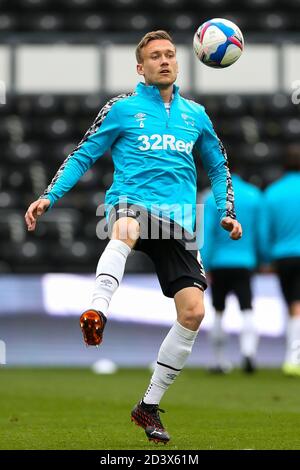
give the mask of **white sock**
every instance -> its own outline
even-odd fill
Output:
[[[167,335],[162,344],[159,351],[156,365],[151,380],[150,384],[143,398],[144,403],[149,404],[159,404],[160,401],[165,392],[174,381],[185,364],[190,354],[199,330],[195,331],[190,330],[182,326],[176,321]]]
[[[213,324],[211,329],[209,333],[216,362],[216,366],[222,367],[225,363],[225,358],[224,354],[226,339],[227,336],[222,326],[222,316],[223,312],[216,312],[215,315]]]
[[[242,329],[240,335],[240,349],[242,355],[248,357],[253,358],[256,354],[258,343],[258,335],[256,327],[254,320],[254,315],[252,310],[248,309],[241,312],[242,318]]]
[[[286,338],[286,349],[285,362],[289,364],[296,365],[300,365],[300,317],[290,317],[288,321],[287,327]]]
[[[99,260],[96,273],[96,279],[92,299],[91,308],[100,311],[105,315],[106,315],[112,296],[121,282],[124,273],[126,261],[131,249],[127,244],[120,240],[111,240],[102,254]]]

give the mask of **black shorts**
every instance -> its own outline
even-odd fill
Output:
[[[225,301],[227,296],[231,291],[235,294],[239,302],[240,308],[242,310],[252,309],[251,271],[244,268],[222,268],[211,270],[211,281],[212,301],[214,308],[218,311],[224,311],[225,307]]]
[[[136,243],[134,250],[143,252],[148,255],[153,262],[162,290],[165,296],[173,298],[176,293],[182,289],[188,287],[197,287],[204,291],[207,287],[204,269],[201,261],[200,254],[198,250],[187,249],[188,243],[186,236],[181,229],[183,235],[180,239],[174,238],[174,229],[176,229],[173,222],[171,222],[171,229],[169,221],[151,216],[145,209],[141,208],[137,209],[138,206],[127,204],[119,204],[112,209],[109,216],[109,232],[111,233],[114,222],[122,217],[130,217],[138,219],[140,226],[140,236]],[[152,238],[153,230],[150,230],[150,222],[154,226],[155,238]]]
[[[278,259],[275,264],[284,297],[288,305],[296,301],[300,301],[300,257],[293,257],[289,258]]]

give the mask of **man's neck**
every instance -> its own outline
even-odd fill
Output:
[[[160,88],[159,86],[159,89],[162,99],[164,103],[170,103],[172,99],[173,91],[173,85],[172,85],[167,88]]]
[[[161,97],[164,103],[169,103],[172,101],[173,89],[173,84],[172,84],[167,87],[160,87],[158,84],[157,86],[159,90]],[[150,85],[154,85],[153,84],[145,82],[146,86]]]

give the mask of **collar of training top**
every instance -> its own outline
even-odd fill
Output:
[[[137,86],[135,91],[139,94],[146,95],[153,97],[157,97],[157,98],[161,99],[161,97],[159,89],[156,85],[147,85],[143,82],[139,82]],[[178,95],[179,91],[179,87],[178,86],[174,84],[173,86],[173,90],[174,98]]]

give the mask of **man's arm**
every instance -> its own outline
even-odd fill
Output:
[[[196,147],[200,152],[204,167],[210,180],[217,207],[220,217],[221,226],[226,230],[230,232],[230,237],[235,240],[241,238],[242,234],[242,230],[241,226],[237,220],[234,207],[234,195],[231,177],[228,165],[226,152],[221,142],[214,131],[213,126],[207,114],[203,109],[201,115],[202,121],[202,132],[196,143]]]
[[[25,220],[29,231],[34,230],[36,225],[37,217],[41,215],[76,184],[81,177],[95,162],[100,157],[101,157],[117,138],[120,132],[120,123],[115,106],[116,98],[110,101],[101,109],[92,125],[88,130],[81,141],[71,154],[65,159],[52,180],[50,184],[38,200],[33,202],[29,207],[25,215]]]

